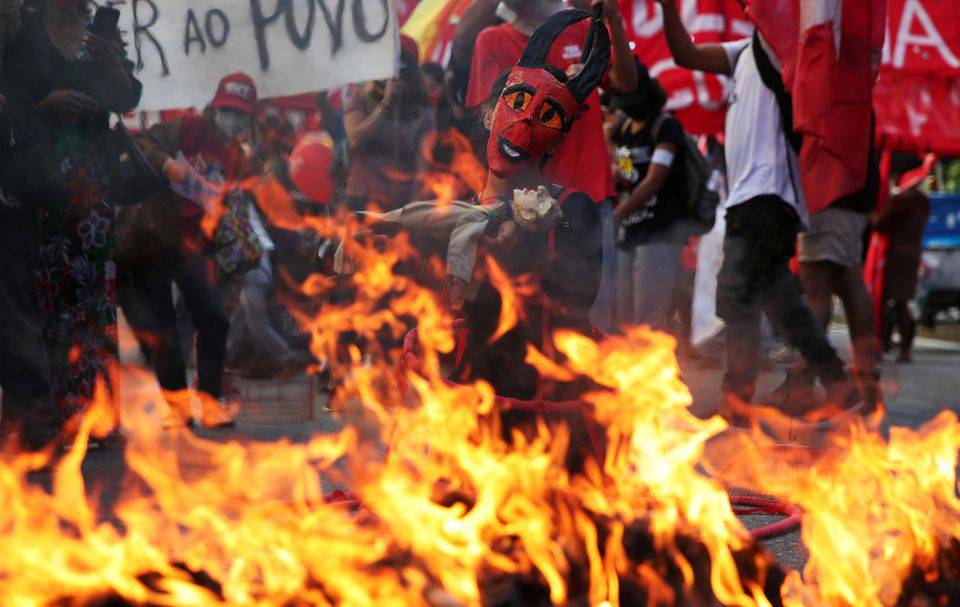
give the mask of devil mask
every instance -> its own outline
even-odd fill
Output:
[[[546,62],[552,44],[567,27],[590,17],[589,13],[579,10],[566,10],[554,14],[543,22],[532,35],[517,66],[511,70],[499,101],[494,108],[487,154],[489,168],[498,178],[506,178],[516,174],[526,166],[538,162],[569,130],[580,107],[598,85],[609,64],[610,58],[610,42],[606,26],[598,19],[594,21],[588,41],[593,39],[595,46],[589,50],[581,73],[567,81],[560,70],[547,66]]]

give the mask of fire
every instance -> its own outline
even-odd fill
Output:
[[[452,321],[440,296],[394,269],[414,253],[402,235],[385,247],[351,239],[345,242],[355,273],[338,281],[313,277],[302,289],[329,301],[317,315],[300,314],[318,361],[329,361],[343,383],[335,398],[363,410],[356,425],[304,443],[216,442],[160,428],[165,401],[149,372],[124,368],[118,391],[98,390],[98,398],[82,420],[76,446],[61,462],[48,491],[29,472],[45,464],[45,455],[0,460],[0,595],[5,606],[198,605],[472,606],[497,604],[622,606],[718,604],[744,606],[893,605],[920,585],[957,581],[949,557],[960,547],[960,505],[955,494],[960,422],[945,413],[917,432],[894,428],[888,440],[857,425],[828,436],[819,458],[784,460],[789,474],[771,475],[768,459],[749,469],[753,481],[767,492],[805,509],[803,537],[812,554],[803,575],[785,575],[740,524],[721,485],[708,475],[708,444],[729,439],[740,452],[760,456],[772,445],[758,433],[731,435],[721,418],[701,419],[691,413],[691,395],[679,376],[672,338],[640,328],[599,341],[564,331],[553,336],[554,357],[530,348],[527,359],[552,381],[591,385],[579,406],[601,436],[602,459],[588,458],[577,474],[565,463],[577,429],[541,420],[523,429],[505,424],[504,405],[488,384],[454,385],[442,378],[441,361],[455,347]],[[103,433],[116,422],[114,397],[122,404],[128,474],[115,506],[101,511],[98,489],[86,487],[80,470],[88,436]],[[408,392],[397,387],[398,344],[412,327],[418,328],[419,369],[403,371]],[[351,488],[362,507],[325,498],[332,484]],[[505,296],[523,297],[522,291],[490,266],[491,279]],[[263,212],[283,217],[283,205],[266,202]],[[499,326],[506,331],[517,320],[506,310]],[[331,296],[338,289],[349,292],[341,304]],[[333,223],[317,222],[316,229],[334,232]]]

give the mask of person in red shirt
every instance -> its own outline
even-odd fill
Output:
[[[546,163],[543,174],[554,183],[585,193],[598,204],[603,224],[604,254],[602,284],[590,318],[596,327],[606,333],[614,330],[613,318],[615,279],[615,233],[612,209],[615,192],[609,149],[605,140],[599,94],[595,91],[585,102],[562,146]],[[508,19],[507,23],[486,28],[478,35],[474,48],[466,104],[468,109],[481,107],[487,102],[493,84],[502,73],[516,64],[535,28],[549,15],[562,7],[560,0],[512,0],[501,3],[500,14]],[[602,5],[612,44],[612,66],[601,84],[608,92],[625,93],[633,91],[637,87],[638,76],[626,32],[616,0],[571,0],[573,7],[589,10]],[[589,29],[589,21],[584,21],[564,31],[552,46],[548,55],[548,64],[572,75],[582,69],[580,61]]]
[[[216,202],[228,184],[242,178],[245,164],[241,141],[251,133],[257,102],[257,92],[253,79],[240,72],[223,77],[209,109],[201,116],[188,116],[157,125],[139,135],[137,141],[147,159],[170,182],[169,201],[178,211],[179,242],[150,263],[126,269],[121,297],[122,306],[154,368],[161,387],[168,396],[172,411],[165,425],[172,427],[192,424],[191,395],[187,392],[186,361],[177,326],[177,314],[171,294],[171,282],[177,284],[197,334],[197,384],[204,425],[218,427],[233,426],[233,418],[220,404],[229,325],[223,301],[217,286],[217,271],[210,240],[200,227],[204,217],[214,211]]]

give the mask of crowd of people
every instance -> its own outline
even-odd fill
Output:
[[[0,244],[10,262],[0,278],[0,375],[3,441],[38,450],[68,436],[100,384],[110,389],[117,356],[118,305],[131,328],[171,407],[165,425],[233,425],[224,373],[227,368],[268,376],[308,366],[308,343],[278,302],[279,274],[301,280],[330,268],[335,244],[304,226],[272,223],[262,207],[273,191],[285,192],[300,215],[359,213],[374,233],[427,230],[448,258],[450,302],[470,329],[454,377],[461,381],[484,379],[502,396],[530,400],[577,398],[576,387],[545,386],[526,358],[528,344],[548,353],[547,330],[566,328],[595,336],[642,324],[689,339],[696,243],[723,213],[726,232],[717,290],[717,312],[727,325],[723,415],[735,423],[748,416],[761,366],[762,318],[803,357],[778,391],[791,415],[814,408],[813,386],[819,381],[834,409],[868,412],[882,402],[872,307],[862,276],[862,241],[871,224],[892,237],[889,291],[901,332],[901,360],[907,361],[913,332],[910,309],[926,207],[922,193],[912,186],[874,215],[881,187],[875,170],[863,190],[809,216],[797,165],[798,135],[793,131],[776,60],[760,36],[723,44],[694,45],[673,0],[660,0],[668,44],[678,66],[726,75],[731,87],[725,132],[699,149],[667,107],[667,94],[631,50],[616,0],[476,0],[462,16],[448,65],[422,62],[416,42],[402,35],[398,77],[350,86],[341,108],[319,93],[314,133],[298,132],[278,108],[258,98],[256,82],[243,72],[225,75],[203,112],[157,124],[132,135],[113,118],[137,107],[141,91],[120,37],[90,32],[91,15],[82,0],[0,0]],[[520,323],[491,347],[502,296],[489,280],[477,278],[478,250],[491,257],[512,277],[535,276],[539,296],[526,302]],[[834,294],[843,302],[855,351],[849,372],[826,337]],[[437,233],[436,175],[443,174],[456,210]],[[188,365],[195,348],[196,382],[188,382]],[[790,271],[797,251],[800,272]]]

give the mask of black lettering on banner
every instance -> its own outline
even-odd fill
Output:
[[[380,0],[383,9],[384,19],[383,25],[379,32],[372,34],[368,28],[364,5],[364,0],[354,0],[352,5],[354,29],[359,39],[366,43],[371,43],[380,40],[386,33],[390,24],[391,15],[388,0]]]
[[[207,39],[212,46],[216,48],[222,47],[226,42],[230,33],[230,23],[228,18],[222,10],[215,8],[208,11],[206,15],[204,27]],[[217,21],[219,21],[218,27],[213,24]],[[216,33],[219,28],[219,35]]]
[[[200,50],[201,54],[205,53],[207,46],[194,11],[192,8],[187,11],[185,28],[184,33],[184,54],[189,57],[191,46],[196,43],[200,45]]]
[[[287,32],[292,43],[300,50],[306,50],[310,46],[313,32],[316,8],[313,0],[306,0],[308,8],[308,12],[306,25],[302,34],[297,29],[295,4],[296,6],[297,0],[289,0],[286,11],[285,21]]]
[[[266,34],[266,28],[277,20],[283,12],[289,8],[289,0],[278,0],[274,12],[268,16],[264,14],[261,0],[250,0],[251,5],[252,19],[260,62],[261,70],[266,71],[270,69],[270,62],[269,51],[267,47]]]
[[[170,72],[166,57],[162,46],[150,31],[150,28],[156,24],[159,18],[159,11],[153,0],[132,0],[132,5],[134,29],[133,33],[134,39],[134,46],[137,57],[136,66],[138,71],[144,68],[141,36],[145,36],[154,46],[159,56],[162,69],[162,76],[168,76]],[[139,8],[141,4],[146,4],[151,12],[149,19],[141,19]]]
[[[343,47],[343,18],[346,6],[345,0],[336,0],[337,3],[335,16],[331,13],[326,0],[315,0],[319,5],[331,37],[331,55],[335,56],[339,50]]]

